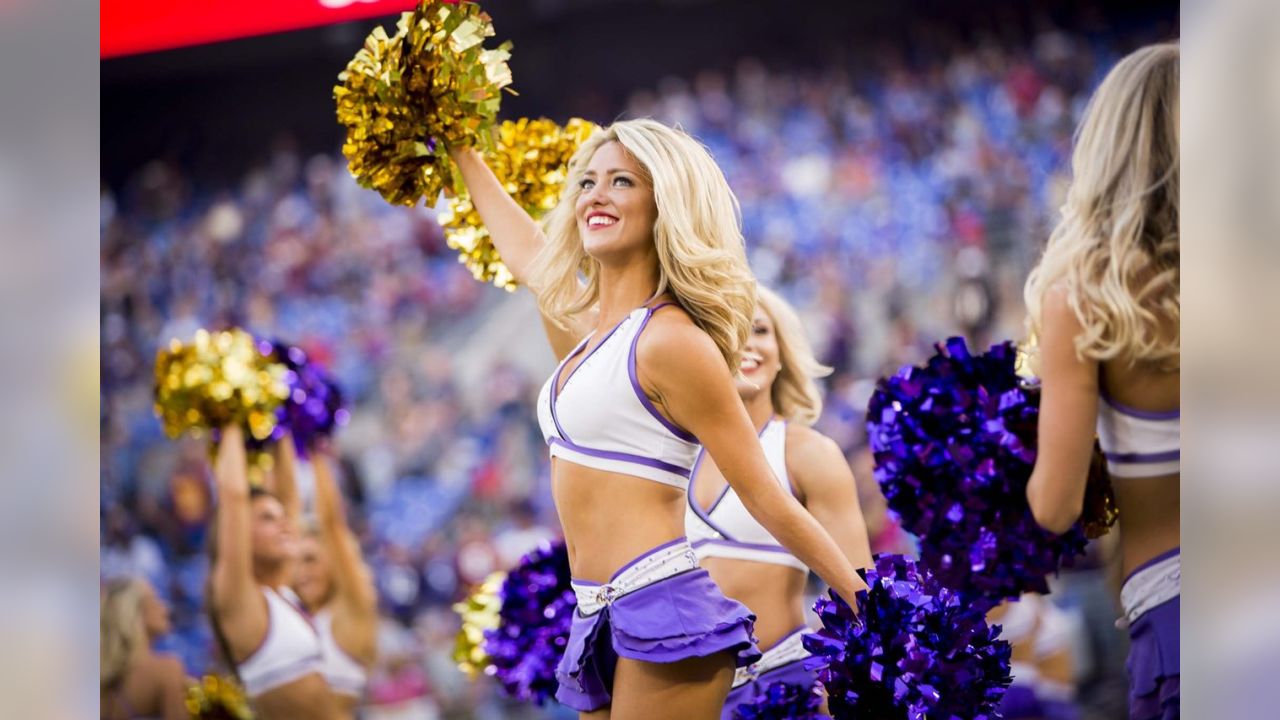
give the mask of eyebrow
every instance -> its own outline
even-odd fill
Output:
[[[605,172],[607,175],[611,175],[620,173],[635,174],[635,172],[627,169],[617,168],[612,168]],[[593,175],[593,176],[597,173],[593,170],[588,169],[584,173],[584,175]]]

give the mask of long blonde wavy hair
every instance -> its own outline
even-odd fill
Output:
[[[771,388],[771,399],[776,413],[789,421],[809,426],[815,423],[821,415],[823,403],[816,379],[830,374],[833,370],[818,361],[809,342],[798,314],[784,299],[761,284],[757,289],[759,305],[772,321],[779,351],[781,368]]]
[[[1110,71],[1090,101],[1077,134],[1072,161],[1072,179],[1060,220],[1052,233],[1040,262],[1030,275],[1024,289],[1031,339],[1040,335],[1042,307],[1046,293],[1061,286],[1085,331],[1075,338],[1076,353],[1083,358],[1154,363],[1173,370],[1180,365],[1179,178],[1179,47],[1175,42],[1146,46],[1125,57]]]
[[[142,612],[142,603],[147,587],[145,581],[134,578],[121,578],[109,582],[102,595],[100,606],[100,689],[105,692],[123,680],[130,663],[149,646],[150,641],[146,630]]]
[[[688,134],[648,118],[617,122],[593,134],[571,158],[566,189],[557,206],[547,216],[542,227],[549,242],[535,261],[531,282],[543,314],[562,326],[568,317],[593,307],[599,298],[599,263],[586,253],[578,230],[575,206],[581,192],[580,184],[592,155],[605,143],[618,142],[636,160],[653,191],[658,213],[652,232],[659,262],[658,294],[670,291],[692,320],[711,337],[730,368],[737,373],[743,346],[750,330],[755,302],[755,281],[747,263],[737,200],[707,149]]]

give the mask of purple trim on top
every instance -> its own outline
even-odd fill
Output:
[[[579,579],[575,578],[571,578],[571,584],[585,585],[587,586],[598,587],[602,584],[597,582],[592,581]]]
[[[553,376],[548,398],[550,413],[557,431],[561,437],[568,437],[559,422],[556,407],[556,398],[558,394],[561,374],[566,363],[582,351],[586,346],[591,338],[588,334],[568,356],[558,364],[556,371]]]
[[[630,314],[618,322],[604,337],[595,347],[591,349],[573,369],[565,379],[564,384],[566,386],[579,369],[585,364],[595,352],[605,345],[612,336],[630,317]],[[584,348],[591,338],[591,334],[584,340],[584,344],[562,363],[561,368]],[[557,387],[553,396],[557,398],[563,388]]]
[[[600,450],[580,446],[567,439],[554,437],[548,441],[548,445],[560,445],[570,450],[594,457],[643,465],[674,474],[687,479],[689,475],[689,470],[660,460],[621,452]]]
[[[1138,573],[1158,563],[1180,554],[1180,546],[1169,549],[1142,563],[1126,576],[1125,581],[1126,582]]]
[[[1155,453],[1113,453],[1105,452],[1103,453],[1106,459],[1112,462],[1125,463],[1152,463],[1167,462],[1175,460],[1180,460],[1180,450],[1173,450]]]
[[[661,544],[643,553],[632,560],[625,564],[611,575],[609,582],[613,582],[623,573],[639,562],[654,554],[655,553],[688,540],[685,536],[681,536],[669,541]]]
[[[560,378],[566,364],[585,349],[594,333],[594,332],[583,339],[577,348],[560,363],[554,376],[550,394],[549,402],[552,418],[557,430],[562,438],[568,439],[568,436],[558,420],[557,406],[558,398],[562,390]],[[567,386],[571,379],[587,360],[609,340],[612,336],[630,316],[630,314],[617,323],[602,340],[583,357],[564,380],[564,385]]]
[[[687,493],[687,501],[697,517],[698,517],[711,528],[726,538],[731,537],[711,519],[708,512],[704,510],[696,501],[694,493],[694,485],[697,472],[705,455],[705,449],[700,447],[690,474],[690,483]],[[729,487],[726,481],[726,492]],[[721,498],[726,494],[722,491]]]
[[[656,309],[669,305],[674,303],[664,303],[652,308],[646,308],[646,313],[635,333],[632,340],[628,356],[628,375],[635,394],[645,409],[669,431],[678,438],[690,443],[698,443],[698,439],[686,430],[676,425],[656,410],[639,384],[636,369],[636,350],[640,336]]]
[[[1136,408],[1119,403],[1110,397],[1104,390],[1100,395],[1101,399],[1119,413],[1139,419],[1162,421],[1180,419],[1180,409],[1168,411],[1152,411]]]
[[[726,532],[712,521],[710,517],[731,488],[727,481],[719,496],[707,510],[703,510],[698,504],[695,498],[694,489],[698,470],[705,455],[705,448],[700,447],[690,472],[690,484],[687,492],[688,502],[691,508],[699,518],[703,520],[707,525],[727,539],[732,540],[732,536]],[[761,439],[776,417],[771,415],[764,425],[757,433],[757,437]]]

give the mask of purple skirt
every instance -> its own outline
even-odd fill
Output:
[[[720,720],[734,720],[736,710],[739,706],[756,701],[772,685],[780,682],[800,686],[807,689],[813,688],[817,683],[816,672],[805,669],[805,660],[798,660],[761,674],[751,681],[732,689],[728,695]]]
[[[1130,679],[1130,720],[1175,720],[1180,717],[1180,597],[1176,596],[1145,612],[1129,625],[1130,651],[1126,664]],[[1177,552],[1174,550],[1150,561],[1134,571],[1135,573]]]
[[[1025,720],[1029,719],[1042,720],[1045,716],[1044,708],[1032,685],[1019,683],[1008,687],[998,706],[999,716],[1008,720]]]
[[[575,611],[565,652],[556,671],[559,687],[555,699],[578,712],[590,712],[609,705],[615,668],[619,657],[655,663],[669,663],[728,651],[735,653],[737,666],[745,666],[760,658],[753,636],[754,615],[743,605],[724,596],[705,570],[697,568],[664,579],[621,596],[595,614],[586,617]]]

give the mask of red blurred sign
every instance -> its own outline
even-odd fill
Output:
[[[416,3],[412,0],[102,0],[100,8],[100,56],[107,58],[290,30],[401,12],[412,8]]]

